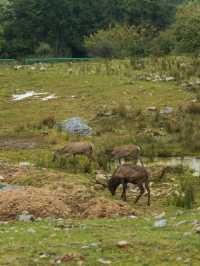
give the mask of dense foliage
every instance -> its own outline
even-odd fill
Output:
[[[103,0],[99,1],[95,0],[28,0],[0,0],[0,48],[1,56],[20,56],[37,54],[38,55],[50,55],[83,56],[87,53],[98,56],[119,57],[128,56],[131,54],[142,55],[146,55],[150,53],[168,53],[172,51],[183,52],[199,51],[200,5],[199,1],[169,0]]]

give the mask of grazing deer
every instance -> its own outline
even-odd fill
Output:
[[[108,153],[112,159],[120,161],[119,162],[119,164],[121,164],[121,160],[124,159],[130,158],[135,159],[138,161],[138,159],[143,167],[143,163],[140,156],[141,150],[142,149],[138,146],[133,144],[129,144],[127,145],[123,145],[115,147],[110,151],[107,151],[107,155]]]
[[[117,187],[118,187],[121,183],[123,187],[123,191],[121,195],[122,200],[126,201],[127,200],[126,196],[127,184],[131,183],[135,185],[139,188],[140,192],[135,201],[136,204],[140,198],[144,193],[146,188],[148,196],[148,203],[146,204],[150,205],[150,195],[149,180],[149,175],[145,167],[141,166],[137,166],[133,164],[123,164],[118,167],[113,174],[111,178],[108,182],[108,188],[113,196],[114,195],[115,195]]]
[[[64,147],[56,151],[55,152],[53,157],[53,161],[55,161],[61,157],[62,156],[68,157],[72,156],[75,158],[76,155],[82,155],[86,156],[91,162],[93,160],[94,162],[94,157],[93,155],[94,151],[94,147],[92,143],[81,141],[83,142],[73,142],[69,143]]]

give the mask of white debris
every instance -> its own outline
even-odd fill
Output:
[[[20,65],[16,65],[18,66],[14,66],[14,67],[15,70],[19,70],[24,66]]]
[[[165,219],[160,219],[162,220],[155,221],[154,226],[156,228],[161,228],[166,226],[167,224],[167,220]]]
[[[159,220],[164,218],[166,214],[167,213],[163,212],[159,215],[155,216],[155,219]]]
[[[26,93],[22,94],[16,94],[11,97],[13,97],[13,101],[19,101],[33,96],[37,94],[33,91],[27,91]]]
[[[108,265],[112,263],[110,260],[106,260],[102,258],[101,258],[97,260],[99,263],[106,265]]]
[[[58,97],[54,94],[51,94],[45,97],[42,98],[40,97],[44,95],[48,93],[46,92],[41,92],[27,91],[27,92],[20,94],[16,94],[12,95],[12,100],[15,101],[19,101],[32,97],[37,98],[41,98],[42,101],[47,101],[51,99],[55,99]]]
[[[56,99],[58,97],[54,94],[50,95],[46,97],[42,98],[42,101],[47,101],[52,99]]]

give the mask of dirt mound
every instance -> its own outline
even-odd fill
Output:
[[[21,215],[24,211],[28,211],[31,215],[32,214],[36,217],[64,217],[68,216],[71,211],[69,207],[64,203],[64,199],[63,195],[58,195],[51,191],[45,188],[40,188],[26,187],[28,188],[23,188],[7,190],[0,193],[0,220],[6,220],[15,219],[17,215]]]
[[[71,215],[75,217],[84,218],[96,218],[124,216],[130,214],[134,213],[134,210],[132,209],[126,204],[120,201],[114,201],[101,197],[97,197],[94,190],[88,188],[83,185],[71,184],[65,184],[59,183],[58,186],[57,191],[65,195],[65,203],[72,209]]]
[[[61,186],[53,189],[45,188],[21,187],[20,188],[8,190],[0,192],[0,220],[9,220],[14,219],[25,211],[37,217],[46,217],[79,218],[98,218],[123,216],[134,213],[127,205],[121,202],[113,201],[104,198],[96,197],[95,192],[82,185],[69,184]]]
[[[82,214],[81,217],[86,218],[88,217],[93,218],[103,218],[107,217],[108,218],[120,216],[125,216],[128,214],[132,214],[136,213],[132,210],[132,212],[125,203],[121,202],[113,202],[109,200],[102,198],[96,198],[98,199],[93,199],[86,203],[83,209],[85,209]]]

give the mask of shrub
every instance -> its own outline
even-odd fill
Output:
[[[35,52],[36,52],[37,55],[46,56],[51,54],[52,52],[52,50],[49,44],[44,42],[41,42],[37,48]]]
[[[195,192],[194,188],[195,182],[194,177],[190,174],[189,173],[185,175],[180,177],[179,186],[177,190],[175,191],[174,192],[172,197],[170,200],[171,203],[176,206],[185,208],[190,209],[192,208],[195,202]]]
[[[107,58],[116,57],[120,58],[129,56],[135,54],[141,54],[141,48],[143,54],[143,40],[140,35],[142,31],[134,26],[120,25],[116,25],[115,27],[111,27],[105,30],[99,30],[98,32],[91,35],[85,39],[85,46],[89,54],[96,56]]]

